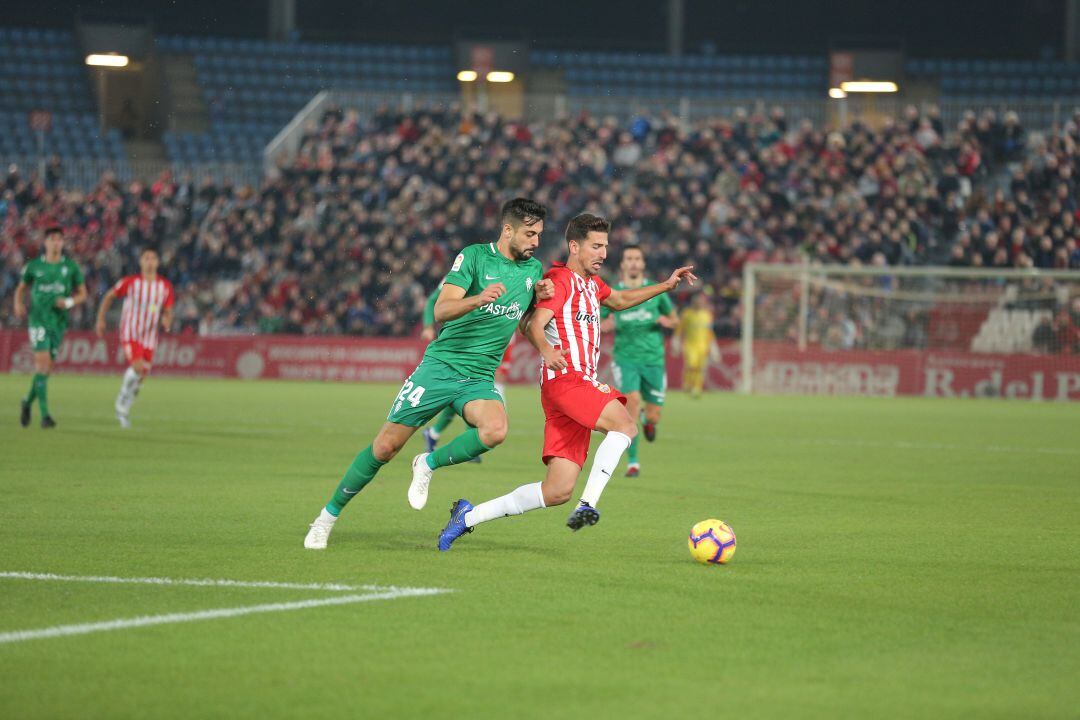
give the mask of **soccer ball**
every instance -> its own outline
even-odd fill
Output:
[[[691,555],[699,562],[706,564],[725,564],[732,558],[736,550],[736,535],[730,526],[724,522],[716,519],[708,519],[697,523],[692,527],[688,539],[688,545]]]

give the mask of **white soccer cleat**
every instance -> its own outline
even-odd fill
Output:
[[[130,418],[125,414],[117,411],[116,416],[117,420],[123,429],[130,429],[131,425]]]
[[[426,459],[429,453],[422,453],[414,457],[412,465],[413,478],[408,490],[408,502],[413,509],[420,510],[425,507],[428,497],[429,488],[433,472],[426,463]]]
[[[315,522],[311,523],[307,534],[304,541],[304,547],[307,549],[326,549],[329,536],[333,528],[333,523],[328,523],[321,520],[321,518],[317,518]]]

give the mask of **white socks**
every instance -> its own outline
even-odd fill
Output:
[[[522,514],[529,511],[545,507],[541,482],[537,482],[519,487],[507,495],[479,504],[465,515],[464,519],[466,527],[473,527],[481,523],[508,516]],[[627,435],[613,431],[608,433],[597,449],[589,477],[580,500],[594,507],[631,440]]]
[[[319,515],[314,522],[326,525],[333,525],[338,518],[332,514],[324,507],[321,511]]]
[[[594,461],[585,487],[581,497],[581,501],[595,507],[606,485],[624,453],[631,443],[631,439],[625,434],[611,430],[598,447],[594,456]]]
[[[117,411],[125,415],[128,413],[138,392],[141,382],[141,378],[132,367],[128,367],[123,376],[121,388],[116,400],[115,406]]]
[[[465,515],[464,519],[466,527],[473,527],[478,524],[503,517],[522,514],[529,511],[546,507],[545,506],[540,482],[521,486],[510,493],[501,497],[479,504]]]

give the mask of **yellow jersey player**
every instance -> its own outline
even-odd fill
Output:
[[[714,318],[709,297],[703,291],[694,296],[691,306],[682,311],[676,334],[676,352],[682,351],[683,359],[683,389],[689,391],[692,397],[699,397],[704,387],[706,364],[715,341],[715,335],[713,330]]]

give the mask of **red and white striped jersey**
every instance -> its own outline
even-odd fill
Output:
[[[124,298],[121,315],[120,328],[120,338],[122,343],[136,342],[151,350],[156,347],[161,314],[163,309],[174,304],[174,295],[171,283],[166,279],[159,277],[152,281],[146,280],[140,275],[130,275],[119,280],[112,288],[115,296]]]
[[[537,308],[547,308],[553,311],[554,315],[545,328],[546,338],[552,346],[570,351],[567,356],[568,368],[561,371],[549,370],[541,364],[541,385],[545,381],[570,372],[580,372],[587,381],[595,381],[600,355],[600,303],[611,294],[611,289],[598,275],[587,279],[574,272],[561,263],[557,263],[543,276],[553,282],[554,294],[551,299],[537,302]]]

